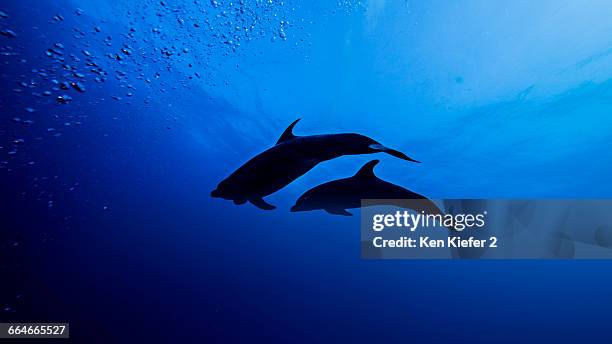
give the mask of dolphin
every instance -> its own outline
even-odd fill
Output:
[[[269,204],[262,198],[281,189],[313,168],[319,163],[345,155],[369,154],[383,152],[402,159],[413,162],[419,162],[394,149],[389,148],[366,136],[354,133],[329,134],[319,135],[299,136],[293,135],[293,129],[300,119],[297,119],[287,127],[274,146],[257,155],[248,161],[220,183],[211,193],[212,198],[220,198],[231,200],[238,205],[249,202],[261,209],[268,210],[276,209],[274,205]]]
[[[428,214],[443,215],[442,211],[430,200],[424,196],[378,178],[373,170],[380,160],[373,160],[365,164],[353,177],[331,181],[317,186],[304,193],[289,211],[296,212],[316,210],[324,210],[331,214],[337,215],[352,216],[346,209],[361,208],[361,200],[366,199],[378,200],[382,205],[395,205],[401,207],[408,207],[413,210],[419,212],[423,211]],[[420,200],[411,202],[410,200]]]

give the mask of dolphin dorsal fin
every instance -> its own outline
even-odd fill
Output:
[[[298,122],[299,122],[301,118],[299,118],[293,122],[287,127],[278,140],[276,144],[279,144],[292,139],[296,137],[297,136],[292,133],[293,129]]]
[[[381,161],[378,160],[372,160],[361,167],[361,168],[354,176],[354,177],[359,178],[376,178],[376,175],[375,175],[373,170],[376,165]]]

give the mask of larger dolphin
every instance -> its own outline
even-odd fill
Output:
[[[383,152],[408,161],[419,162],[398,151],[391,149],[368,137],[354,133],[297,136],[293,134],[293,129],[300,119],[297,119],[288,126],[274,146],[255,156],[218,184],[217,188],[210,193],[212,197],[232,200],[236,204],[243,204],[249,202],[262,209],[269,210],[275,209],[274,205],[268,204],[262,198],[273,193],[284,187],[310,170],[321,162],[336,158],[345,155],[369,154]]]

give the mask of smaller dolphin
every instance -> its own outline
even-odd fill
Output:
[[[379,179],[374,173],[373,168],[378,164],[380,160],[373,160],[365,164],[353,177],[331,181],[312,188],[299,197],[295,205],[289,210],[293,212],[308,211],[321,209],[331,214],[349,216],[353,215],[345,209],[357,208],[361,207],[361,199],[381,200],[381,204],[386,204],[404,207],[408,206],[413,210],[419,212],[423,211],[428,214],[444,214],[432,201],[421,195],[394,184]],[[427,200],[406,203],[406,200],[416,200]]]

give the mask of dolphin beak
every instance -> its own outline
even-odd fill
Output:
[[[218,189],[216,189],[211,192],[211,197],[216,198],[222,197],[220,195],[220,191],[219,193]]]
[[[421,163],[418,161],[409,157],[405,154],[399,151],[392,149],[380,144],[373,144],[369,146],[371,148],[381,152],[384,152],[398,158],[409,161],[417,163]]]

